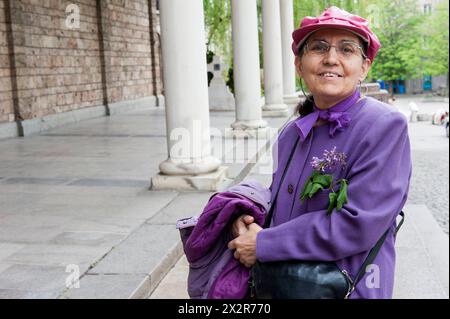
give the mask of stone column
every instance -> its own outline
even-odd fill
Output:
[[[279,0],[262,0],[263,32],[264,71],[265,104],[263,107],[263,116],[286,116],[288,113],[287,105],[283,102],[283,75],[281,41],[280,8]]]
[[[234,83],[236,114],[236,120],[231,126],[233,130],[232,134],[239,136],[239,132],[255,132],[266,127],[267,123],[262,119],[261,102],[260,76],[258,34],[257,5],[255,0],[231,0],[232,12],[232,27],[234,70]]]
[[[202,0],[165,0],[160,2],[161,38],[166,109],[166,122],[168,153],[168,159],[159,165],[160,173],[152,179],[152,189],[191,189],[216,191],[220,186],[221,181],[225,178],[226,168],[220,166],[220,160],[211,156],[210,129],[208,95],[204,22],[203,4]]]
[[[282,47],[283,76],[283,84],[284,102],[288,104],[294,104],[298,103],[300,99],[296,93],[296,78],[294,61],[295,57],[291,49],[292,41],[292,34],[294,30],[293,0],[280,0],[281,25]]]

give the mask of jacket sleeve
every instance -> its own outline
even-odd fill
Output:
[[[308,212],[278,226],[260,231],[257,236],[257,259],[263,262],[291,259],[333,261],[370,250],[381,236],[393,223],[406,202],[412,170],[410,147],[406,119],[401,113],[393,112],[387,112],[379,117],[353,150],[358,156],[348,164],[347,178],[349,182],[348,189],[348,201],[338,213],[335,209],[331,215],[327,215],[326,210]]]

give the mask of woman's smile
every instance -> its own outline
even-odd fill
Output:
[[[319,79],[325,81],[330,82],[334,82],[342,79],[344,77],[340,75],[335,73],[321,73],[319,74],[318,75]]]
[[[320,77],[329,78],[340,78],[344,77],[339,73],[330,71],[325,71],[323,72],[322,72],[318,74]]]

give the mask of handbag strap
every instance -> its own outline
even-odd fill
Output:
[[[373,262],[382,246],[389,232],[389,229],[385,231],[385,232],[370,251],[368,255],[364,261],[353,282],[351,286],[350,293],[355,289],[355,287],[364,276],[366,271],[367,266],[369,266]],[[404,221],[404,216],[405,216],[403,211],[402,210],[399,214],[402,218],[395,230],[394,235],[395,236],[396,236]]]
[[[367,266],[373,262],[382,246],[389,232],[389,229],[385,231],[385,232],[370,251],[368,255],[364,261],[356,276],[353,282],[347,273],[347,275],[351,282],[351,286],[347,297],[353,292],[356,286],[360,281],[364,277]],[[297,145],[299,141],[299,137],[297,137],[294,147],[292,149],[286,165],[283,172],[282,176],[280,180],[279,186],[276,192],[264,224],[264,228],[268,228],[270,225],[276,200],[277,198],[289,166],[295,152]],[[402,218],[395,230],[394,237],[401,227],[404,221],[404,213],[402,210],[399,214]]]
[[[279,186],[277,190],[273,199],[272,204],[267,215],[263,228],[268,228],[270,225],[276,200],[286,174],[289,166],[294,154],[298,144],[299,140],[299,136],[298,135],[295,144],[292,149],[286,165],[283,172],[282,176],[280,180]]]

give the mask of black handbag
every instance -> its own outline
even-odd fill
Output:
[[[356,286],[363,277],[367,266],[371,264],[375,258],[388,234],[389,230],[387,230],[370,251],[354,280],[344,269],[342,272],[334,262],[290,260],[286,261],[268,262],[264,263],[257,261],[251,270],[250,288],[251,294],[251,298],[264,299],[347,299],[354,290]],[[292,150],[280,182],[280,186],[277,191],[266,219],[264,227],[269,227],[272,218],[274,203],[277,197],[286,173],[298,143],[298,138]],[[404,214],[402,210],[400,213],[402,219],[396,229],[395,234],[397,233],[404,221]]]

